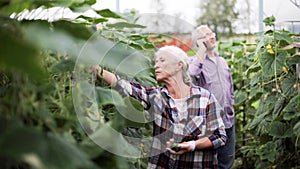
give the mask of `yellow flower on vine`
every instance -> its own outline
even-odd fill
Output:
[[[270,54],[274,54],[274,52],[272,48],[272,45],[268,44],[266,47],[266,49],[269,49],[266,51]]]
[[[267,52],[270,54],[274,54],[274,51],[272,49],[268,49]]]
[[[288,73],[288,71],[286,67],[284,65],[283,68],[284,73]]]

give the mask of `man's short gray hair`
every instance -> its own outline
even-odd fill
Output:
[[[189,60],[187,55],[183,50],[176,46],[163,46],[165,47],[161,47],[155,54],[155,58],[156,57],[165,53],[167,53],[174,57],[175,60],[178,61],[182,61],[183,63],[183,67],[182,71],[183,79],[184,83],[189,84],[191,83],[191,80],[190,75],[188,70],[189,66]]]
[[[192,33],[192,44],[193,48],[197,48],[197,40],[200,38],[204,36],[202,32],[202,29],[206,28],[210,28],[206,25],[201,25],[197,27]]]

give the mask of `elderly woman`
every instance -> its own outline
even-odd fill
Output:
[[[201,87],[190,84],[190,77],[188,71],[188,58],[184,51],[177,47],[173,46],[166,46],[159,49],[155,55],[155,72],[157,81],[163,83],[165,86],[144,87],[139,84],[121,79],[114,74],[97,66],[92,69],[97,72],[97,79],[102,78],[108,83],[115,87],[120,92],[131,96],[138,100],[143,104],[145,109],[149,111],[152,115],[154,128],[153,133],[153,139],[151,151],[151,155],[148,161],[148,168],[161,168],[165,169],[174,168],[185,168],[183,169],[194,168],[208,169],[217,168],[217,158],[216,149],[221,146],[225,145],[227,136],[226,138],[225,128],[221,116],[221,108],[213,95],[208,91]],[[104,73],[101,77],[99,72]]]

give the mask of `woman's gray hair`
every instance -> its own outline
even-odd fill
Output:
[[[188,70],[189,68],[189,60],[187,55],[183,50],[176,46],[163,46],[165,47],[161,47],[155,54],[155,58],[156,57],[163,54],[167,53],[174,57],[175,60],[178,61],[182,61],[183,64],[182,73],[184,83],[189,84],[191,83],[191,78]]]
[[[198,47],[197,44],[197,40],[202,37],[204,36],[202,32],[202,29],[206,28],[210,28],[206,25],[202,25],[198,26],[192,33],[192,37],[191,35],[192,40],[192,44],[193,48],[197,48]]]

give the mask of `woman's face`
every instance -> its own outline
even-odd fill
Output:
[[[170,78],[178,72],[178,61],[176,61],[176,59],[169,54],[168,53],[164,53],[157,56],[155,60],[155,64],[154,66],[155,70],[156,78],[158,82],[164,82]]]

